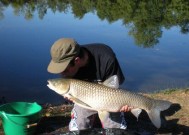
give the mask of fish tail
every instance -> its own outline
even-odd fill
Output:
[[[158,128],[162,127],[161,126],[161,123],[160,112],[165,110],[169,108],[171,106],[171,102],[167,101],[159,100],[155,100],[155,101],[152,108],[150,109],[152,110],[147,111],[148,114],[150,119],[154,125]]]

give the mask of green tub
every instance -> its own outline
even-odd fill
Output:
[[[0,116],[2,120],[3,127],[5,135],[31,135],[35,134],[37,124],[41,118],[41,113],[42,107],[38,104],[34,102],[35,103],[21,102],[11,102],[13,103],[8,103],[0,106]]]

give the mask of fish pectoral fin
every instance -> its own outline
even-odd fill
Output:
[[[114,75],[110,77],[102,83],[104,85],[111,88],[117,88],[115,89],[119,88],[119,83],[118,76],[116,75]]]
[[[154,109],[150,111],[147,111],[148,114],[150,119],[154,125],[158,128],[162,127],[161,126],[160,112],[158,109]]]
[[[142,109],[138,108],[134,108],[136,109],[132,109],[131,112],[137,119],[137,121],[140,114],[142,111]]]
[[[76,104],[84,108],[92,110],[95,110],[93,109],[92,108],[92,107],[80,100],[79,99],[72,96],[69,96],[72,101]]]
[[[98,111],[98,115],[102,123],[104,123],[104,121],[106,121],[109,117],[110,113],[109,115],[109,112],[105,111]]]

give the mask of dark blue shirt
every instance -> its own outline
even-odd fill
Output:
[[[74,78],[82,80],[91,81],[99,81],[103,82],[104,81],[110,77],[114,75],[117,75],[119,80],[119,83],[122,84],[124,80],[125,79],[119,64],[115,54],[112,49],[108,46],[104,44],[96,43],[93,44],[81,45],[81,49],[85,49],[88,53],[89,55],[89,59],[88,64],[84,67],[80,68],[76,75],[75,74]]]

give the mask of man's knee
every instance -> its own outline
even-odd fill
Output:
[[[94,118],[96,117],[92,116],[97,113],[96,111],[92,111],[81,107],[75,105],[71,112],[71,120],[69,124],[69,129],[70,131],[79,130],[87,129],[92,127],[93,126]]]

